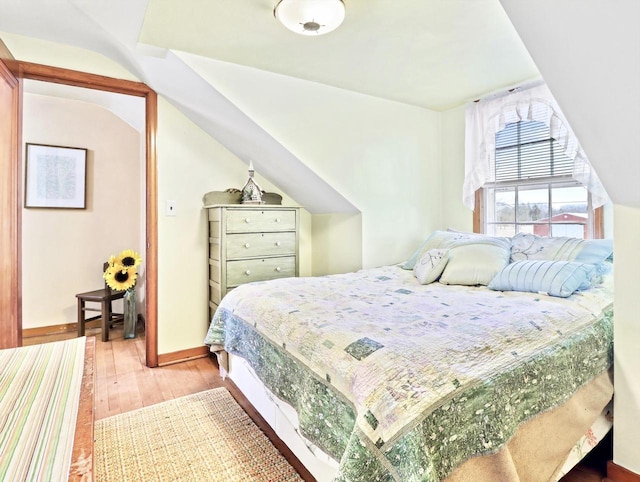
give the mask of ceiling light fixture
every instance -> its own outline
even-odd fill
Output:
[[[321,35],[332,31],[338,27],[343,21],[345,16],[345,6],[342,0],[280,0],[274,8],[274,16],[288,29],[299,34],[306,35]]]

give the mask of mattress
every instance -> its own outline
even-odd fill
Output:
[[[225,297],[212,323],[205,343],[246,359],[261,381],[278,397],[296,409],[301,434],[339,463],[336,480],[443,480],[469,458],[497,452],[508,443],[523,423],[568,401],[578,389],[610,368],[612,355],[612,293],[604,286],[577,293],[565,300],[532,293],[497,292],[484,288],[418,284],[412,273],[390,266],[344,275],[302,279],[294,278],[241,286]]]

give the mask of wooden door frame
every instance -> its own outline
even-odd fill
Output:
[[[4,119],[9,121],[9,144],[6,158],[4,151],[0,159],[0,238],[0,348],[12,348],[22,345],[22,326],[21,251],[21,208],[22,178],[21,159],[22,85],[18,73],[17,63],[5,44],[0,39],[0,78],[11,90],[11,98],[9,112],[2,112]]]
[[[98,90],[140,97],[144,97],[146,114],[145,131],[146,153],[145,160],[146,170],[146,244],[145,249],[146,281],[145,288],[146,325],[145,329],[146,345],[146,365],[150,367],[158,366],[157,308],[158,288],[157,279],[158,225],[157,210],[157,153],[156,149],[157,127],[157,93],[143,83],[114,78],[27,62],[17,61],[18,79],[28,79]],[[19,176],[16,204],[21,207],[21,176]],[[18,231],[18,247],[22,244],[22,233]],[[21,315],[18,327],[21,328]]]

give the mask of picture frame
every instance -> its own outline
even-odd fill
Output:
[[[25,208],[86,209],[86,201],[87,149],[71,147],[26,143],[25,184]]]

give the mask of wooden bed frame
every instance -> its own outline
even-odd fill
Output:
[[[94,399],[95,389],[95,348],[96,338],[92,336],[86,338],[84,366],[74,439],[74,443],[68,480],[75,482],[90,482],[94,480],[94,462],[93,458],[95,409]]]

